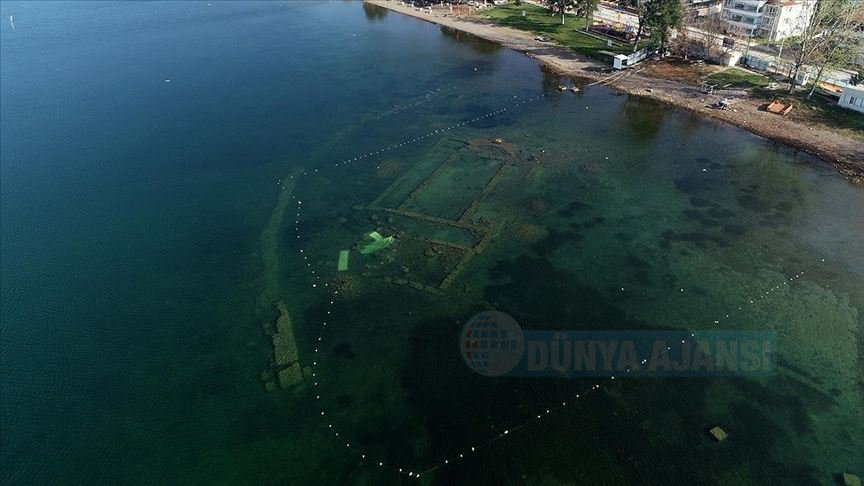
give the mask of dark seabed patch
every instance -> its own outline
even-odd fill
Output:
[[[687,209],[682,212],[686,218],[695,221],[701,225],[705,227],[714,227],[719,225],[719,222],[707,216],[698,210],[691,209]]]
[[[546,237],[531,246],[531,249],[539,255],[544,257],[548,257],[563,245],[570,242],[577,242],[583,239],[584,235],[576,231],[560,231],[553,229],[548,232]]]
[[[580,223],[575,222],[570,224],[570,228],[577,231],[583,229],[590,229],[598,225],[606,223],[606,217],[599,216]]]
[[[703,172],[697,172],[679,177],[674,180],[675,187],[680,191],[686,194],[692,195],[699,194],[710,191],[716,187],[717,183]]]
[[[662,239],[659,244],[661,248],[669,248],[671,242],[684,242],[691,243],[700,248],[707,248],[710,242],[722,247],[730,245],[727,241],[719,236],[706,233],[696,232],[677,232],[673,230],[666,230],[661,233]]]
[[[730,218],[735,216],[735,213],[733,211],[723,208],[716,207],[712,207],[707,210],[707,214],[711,217],[716,218]]]
[[[689,198],[691,205],[697,207],[708,207],[715,206],[717,204],[707,199],[695,196],[693,196]]]
[[[775,422],[779,413],[783,421],[803,420],[802,401],[788,400],[783,395],[748,381],[717,379],[731,382],[738,393],[721,397],[729,413],[706,413],[708,391],[716,382],[703,379],[651,380],[610,383],[589,398],[575,401],[569,408],[532,426],[530,433],[517,440],[496,441],[484,454],[475,455],[472,468],[458,465],[441,470],[439,480],[447,484],[499,484],[528,473],[539,485],[557,479],[566,483],[575,477],[586,484],[604,484],[613,476],[628,484],[668,484],[672,473],[676,484],[720,484],[728,473],[741,474],[760,485],[775,482],[811,484],[817,480],[811,466],[790,466],[785,462],[801,452],[786,452],[782,459],[767,453],[780,445],[795,442],[795,437]],[[431,424],[441,424],[429,430],[432,452],[447,457],[477,441],[477,437],[491,437],[554,402],[567,399],[591,384],[583,379],[554,379],[486,378],[468,371],[452,342],[461,325],[461,319],[441,318],[418,326],[406,370],[435,369],[433,377],[405,371],[402,380],[414,403]],[[652,329],[649,324],[628,318],[611,299],[591,288],[579,286],[577,276],[556,269],[541,259],[524,256],[500,263],[491,270],[502,284],[485,287],[486,300],[497,302],[526,329],[555,329],[563,320],[582,329]],[[719,422],[730,435],[730,440],[719,444],[708,437],[707,430]],[[750,404],[751,392],[765,401],[765,411]],[[643,267],[641,259],[628,259],[634,266]],[[556,433],[563,428],[575,430],[573,434]],[[434,392],[446,386],[447,394]]]
[[[734,236],[740,236],[746,234],[747,230],[744,226],[736,224],[726,224],[722,227],[724,232]]]
[[[577,213],[591,208],[591,205],[578,201],[573,201],[558,211],[558,215],[565,217],[572,217]]]

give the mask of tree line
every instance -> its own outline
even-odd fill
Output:
[[[817,0],[814,12],[797,37],[784,40],[784,45],[788,45],[787,56],[791,55],[790,83],[789,92],[793,92],[796,86],[794,81],[805,67],[809,66],[815,69],[815,76],[807,96],[810,97],[827,70],[852,67],[864,57],[864,2],[860,0]],[[639,21],[632,52],[637,51],[647,34],[649,46],[664,52],[669,48],[673,32],[678,35],[678,49],[686,60],[694,42],[701,44],[708,57],[720,57],[733,49],[733,43],[722,42],[728,36],[726,24],[719,15],[699,16],[694,12],[685,12],[682,0],[621,0],[618,5],[634,10]],[[547,4],[553,16],[560,13],[564,25],[566,12],[572,10],[578,15],[586,19],[586,31],[590,25],[594,12],[598,6],[598,0],[549,0]],[[852,79],[862,79],[858,75]]]

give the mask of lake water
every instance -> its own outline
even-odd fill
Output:
[[[2,316],[0,327],[2,478],[5,484],[398,484],[406,472],[427,471],[420,481],[432,484],[829,484],[844,470],[864,475],[864,244],[864,194],[817,160],[743,131],[601,87],[559,93],[562,80],[519,53],[356,2],[8,2],[0,3],[0,23]],[[511,314],[525,329],[690,329],[769,330],[777,332],[778,373],[758,378],[525,379],[484,377],[472,372],[459,357],[458,332],[472,315],[491,308]],[[282,390],[276,383],[270,336],[279,300],[288,306],[306,385]],[[397,235],[395,244],[366,256],[355,251],[373,229]],[[716,444],[704,432],[719,424],[730,439]],[[347,272],[336,272],[339,251],[352,249]],[[600,380],[602,388],[575,400]]]

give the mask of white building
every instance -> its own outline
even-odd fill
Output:
[[[864,87],[844,86],[838,105],[838,106],[864,113]]]
[[[682,2],[685,12],[692,12],[698,17],[704,17],[720,13],[722,9],[723,0],[682,0]]]
[[[762,37],[775,41],[802,34],[808,24],[815,10],[816,0],[724,0],[722,17],[729,27],[729,31],[747,37]]]

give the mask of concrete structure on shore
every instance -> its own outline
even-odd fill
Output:
[[[864,86],[859,87],[845,86],[839,99],[838,106],[864,113]]]
[[[805,30],[815,10],[817,0],[724,0],[722,13],[722,17],[728,26],[731,32],[748,37],[760,37],[775,41],[799,35]]]

